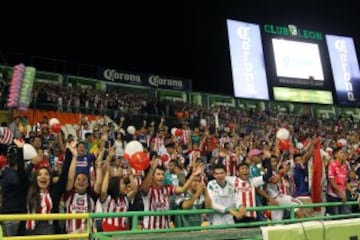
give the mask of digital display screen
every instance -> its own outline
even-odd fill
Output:
[[[277,76],[282,77],[292,78],[309,79],[319,80],[323,81],[324,79],[321,60],[318,45],[312,43],[300,42],[274,38],[272,41],[273,50]]]

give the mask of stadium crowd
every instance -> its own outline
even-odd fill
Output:
[[[38,107],[47,106],[50,102],[59,111],[68,111],[98,114],[104,116],[97,123],[90,123],[84,116],[80,119],[75,136],[52,131],[49,121],[53,116],[45,116],[32,131],[25,130],[26,119],[17,115],[11,123],[3,122],[0,133],[1,143],[1,163],[2,213],[48,213],[119,212],[139,210],[150,211],[211,208],[216,210],[216,214],[205,215],[161,216],[145,216],[137,227],[143,229],[157,229],[174,227],[224,224],[268,220],[279,220],[290,217],[286,210],[261,211],[247,211],[246,207],[269,205],[298,205],[311,202],[336,202],[356,200],[360,189],[358,179],[360,175],[359,128],[353,119],[319,120],[307,115],[295,116],[288,114],[277,114],[269,109],[263,112],[247,111],[226,106],[215,106],[207,108],[182,102],[160,101],[154,97],[132,93],[102,92],[90,89],[62,88],[39,85],[34,90]],[[49,221],[3,222],[2,227],[6,236],[58,233],[77,233],[86,231],[87,223],[85,219],[61,221]],[[100,219],[93,223],[93,231],[114,231],[130,229],[131,221],[123,216]],[[345,205],[323,209],[296,209],[296,217],[301,218],[314,215],[335,214],[346,214],[359,210]],[[139,155],[140,160],[150,158],[150,165],[143,170],[132,168],[126,148],[135,141],[141,145],[146,157]],[[35,158],[24,160],[24,144],[31,144],[38,154]],[[320,168],[320,176],[314,176],[315,168]],[[160,116],[158,121],[151,119],[151,115]],[[9,143],[9,135],[15,139]]]

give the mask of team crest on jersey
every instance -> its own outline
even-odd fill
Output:
[[[81,206],[85,204],[85,199],[83,198],[79,198],[76,200],[76,204]]]

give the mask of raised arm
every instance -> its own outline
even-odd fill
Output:
[[[69,145],[68,149],[71,154],[72,159],[68,173],[68,177],[66,187],[66,191],[70,191],[73,188],[75,179],[76,167],[77,162],[77,158],[76,141],[71,141],[69,144]],[[65,172],[64,170],[63,172]]]
[[[151,165],[143,182],[140,189],[141,193],[146,196],[148,193],[150,186],[151,185],[154,172],[158,164],[158,158],[157,158],[151,162]]]
[[[100,196],[100,201],[103,202],[105,201],[108,195],[107,192],[108,192],[108,188],[110,179],[110,168],[107,169],[109,170],[105,172],[104,175],[101,187]]]
[[[137,192],[137,187],[134,176],[133,175],[132,170],[130,165],[129,164],[127,171],[127,173],[129,177],[131,189],[127,194],[127,196],[130,202],[132,202],[134,199]]]
[[[190,187],[192,182],[196,176],[204,172],[204,164],[202,163],[200,163],[192,173],[190,177],[185,183],[183,186],[179,186],[175,188],[175,193],[179,194],[180,193],[184,193]]]

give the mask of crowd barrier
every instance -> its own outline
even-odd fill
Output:
[[[142,230],[138,229],[139,217],[148,216],[171,215],[212,214],[216,213],[213,209],[156,211],[151,212],[135,211],[120,213],[95,213],[73,214],[22,214],[0,215],[0,221],[40,220],[50,220],[55,219],[59,220],[72,219],[87,219],[89,224],[86,233],[68,234],[46,235],[26,236],[6,237],[0,238],[6,240],[23,240],[69,239],[92,239],[105,240],[121,238],[122,239],[187,239],[187,240],[195,238],[200,239],[264,239],[259,227],[280,224],[287,224],[303,222],[329,220],[355,218],[360,218],[360,213],[345,214],[328,216],[318,216],[303,218],[295,218],[294,208],[304,208],[325,207],[345,205],[359,205],[357,201],[342,203],[326,203],[306,204],[299,206],[267,206],[251,208],[247,208],[247,210],[269,210],[290,209],[290,218],[277,221],[263,221],[244,223],[239,223],[231,225],[214,225],[202,226],[182,227],[154,230]],[[126,231],[106,232],[91,232],[91,223],[93,219],[96,219],[116,216],[131,217],[132,228]]]

